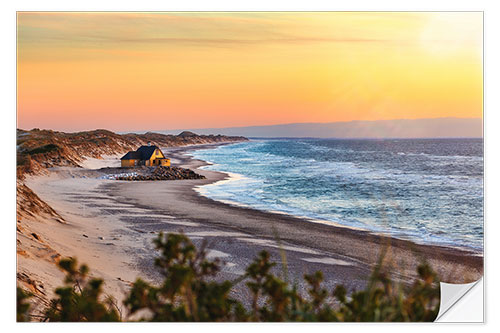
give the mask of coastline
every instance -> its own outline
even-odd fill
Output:
[[[190,168],[205,176],[206,180],[174,181],[162,190],[162,196],[149,197],[131,189],[135,184],[122,183],[110,185],[116,193],[128,193],[126,197],[143,206],[164,210],[169,214],[207,225],[246,233],[268,240],[274,239],[278,236],[280,241],[321,251],[325,256],[335,256],[361,263],[370,268],[377,263],[384,248],[389,245],[386,256],[387,260],[398,266],[398,273],[403,276],[412,277],[422,259],[429,261],[440,274],[444,282],[470,282],[482,276],[483,257],[474,252],[456,248],[436,245],[418,244],[410,240],[400,239],[363,230],[337,225],[326,225],[322,223],[313,223],[311,220],[281,213],[264,211],[242,206],[238,206],[213,200],[198,193],[196,187],[210,184],[227,179],[229,174],[199,168],[209,164],[185,154],[190,151],[205,147],[201,146],[178,147],[166,150],[178,166]],[[147,192],[157,185],[153,183],[139,184]],[[170,203],[166,208],[164,202]]]
[[[160,278],[153,265],[155,254],[152,239],[160,232],[184,232],[199,247],[206,241],[209,258],[219,258],[222,266],[217,278],[234,280],[244,275],[244,270],[261,250],[266,249],[277,264],[274,269],[301,289],[305,287],[301,283],[303,274],[321,270],[324,274],[326,287],[331,288],[340,283],[350,290],[363,288],[372,270],[385,250],[384,263],[390,265],[394,278],[409,284],[416,275],[416,267],[423,260],[428,261],[440,276],[443,282],[462,283],[474,281],[483,275],[483,258],[470,252],[448,247],[419,244],[347,227],[313,223],[309,220],[286,214],[270,212],[215,201],[198,193],[196,187],[214,183],[228,178],[229,174],[198,168],[209,164],[185,154],[193,150],[214,147],[219,144],[203,144],[162,149],[171,159],[173,165],[189,168],[205,176],[204,180],[186,180],[133,182],[97,179],[104,172],[98,169],[60,168],[51,170],[49,175],[37,176],[27,180],[28,185],[45,201],[64,217],[66,224],[47,220],[34,220],[23,224],[40,237],[40,242],[24,236],[18,237],[26,248],[33,243],[37,246],[38,252],[31,247],[26,255],[18,255],[18,272],[29,274],[32,280],[43,282],[48,299],[54,287],[62,285],[63,274],[54,266],[54,260],[46,258],[43,246],[47,245],[62,257],[75,256],[82,263],[89,264],[92,275],[104,278],[108,292],[120,301],[132,281],[139,277],[158,282]],[[116,156],[107,161],[89,160],[85,166],[98,168],[110,163],[120,163]],[[236,286],[238,298],[245,299],[248,292],[243,281]]]
[[[480,207],[482,196],[482,177],[478,177],[481,167],[476,163],[483,158],[476,156],[441,156],[443,152],[413,154],[397,152],[408,145],[397,141],[382,141],[373,145],[365,141],[348,141],[310,139],[304,140],[284,139],[275,143],[271,140],[254,140],[219,149],[208,149],[196,150],[188,155],[213,164],[201,168],[228,173],[230,178],[196,188],[200,194],[217,201],[258,210],[286,214],[311,222],[359,230],[425,245],[448,247],[474,252],[480,257],[483,253],[483,213]],[[383,151],[391,156],[373,160],[369,147]],[[354,152],[358,143],[364,147],[356,157]],[[345,146],[346,152],[337,152],[337,145]],[[430,164],[436,169],[426,175]],[[398,148],[385,149],[393,144]],[[303,147],[311,147],[313,154]],[[469,145],[468,140],[458,145]],[[401,155],[412,155],[409,160]],[[453,165],[454,171],[447,170]]]
[[[201,196],[212,200],[232,206],[245,208],[275,214],[285,215],[312,223],[316,223],[333,227],[349,229],[396,240],[405,241],[424,246],[432,246],[441,248],[455,249],[471,255],[482,257],[483,255],[483,248],[479,249],[474,247],[461,246],[457,245],[455,246],[450,243],[428,242],[418,241],[417,239],[413,239],[408,235],[404,234],[400,236],[392,235],[383,231],[366,229],[356,226],[344,224],[329,220],[302,215],[284,211],[253,207],[251,205],[236,201],[210,198],[210,196],[204,188],[206,186],[217,185],[225,182],[229,182],[241,179],[246,176],[230,172],[216,171],[227,175],[226,178],[204,185],[194,186],[194,190]],[[202,160],[207,166],[212,164]]]

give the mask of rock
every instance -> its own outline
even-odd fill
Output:
[[[138,171],[134,173],[136,175],[121,176],[114,178],[119,180],[138,181],[156,181],[167,180],[190,179],[204,179],[205,177],[196,173],[191,170],[178,167],[169,167],[160,166],[156,167],[137,168]]]

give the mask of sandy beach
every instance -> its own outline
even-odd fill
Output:
[[[105,173],[97,168],[119,165],[118,156],[108,156],[103,160],[88,160],[82,168],[62,168],[51,170],[50,175],[28,178],[26,183],[65,219],[66,223],[50,221],[34,221],[29,225],[42,241],[63,257],[72,256],[89,265],[94,275],[105,279],[107,292],[120,299],[132,280],[140,276],[154,282],[160,279],[154,268],[153,261],[156,254],[151,242],[158,232],[183,232],[199,245],[206,240],[209,257],[221,259],[222,269],[218,278],[232,280],[240,277],[258,252],[264,249],[270,252],[273,260],[279,264],[274,269],[291,282],[301,284],[303,274],[320,270],[324,272],[326,286],[330,288],[341,282],[350,290],[363,287],[373,267],[385,251],[385,263],[391,267],[395,278],[409,283],[415,275],[416,266],[425,259],[438,271],[443,282],[460,283],[475,281],[483,275],[483,257],[471,252],[453,248],[423,245],[349,228],[318,223],[288,215],[261,211],[214,201],[199,194],[196,187],[227,179],[228,174],[200,169],[206,162],[191,158],[185,153],[203,146],[162,149],[172,159],[172,165],[193,169],[207,178],[202,180],[150,181],[134,182],[100,179]],[[45,283],[44,288],[50,297],[50,289],[62,283],[62,274],[50,260],[45,260],[33,250],[32,254],[18,255],[18,272],[28,271],[32,277]],[[244,299],[247,291],[243,281],[235,288],[236,297]]]

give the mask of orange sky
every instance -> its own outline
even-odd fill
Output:
[[[104,128],[116,131],[149,130],[260,125],[300,122],[322,122],[411,118],[466,117],[482,117],[482,13],[379,13],[347,12],[287,13],[18,13],[18,128],[29,129],[33,127],[70,131]]]

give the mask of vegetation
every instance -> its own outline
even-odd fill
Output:
[[[31,294],[26,292],[22,289],[18,287],[17,286],[16,298],[16,302],[17,310],[16,308],[17,318],[17,322],[20,322],[29,321],[29,315],[30,305],[27,300],[32,296]]]
[[[155,263],[165,279],[160,285],[153,285],[139,278],[133,285],[124,302],[127,312],[126,319],[122,317],[115,302],[109,297],[103,297],[102,280],[88,277],[88,267],[83,265],[78,268],[76,260],[72,259],[61,260],[59,265],[66,273],[65,286],[55,290],[57,298],[53,299],[45,314],[48,321],[110,321],[131,320],[154,321],[358,321],[434,321],[439,309],[439,282],[436,275],[428,265],[422,264],[418,269],[418,279],[410,286],[395,283],[384,270],[381,263],[375,268],[364,290],[355,292],[348,296],[346,289],[340,285],[331,292],[322,287],[323,277],[321,272],[303,276],[309,288],[307,295],[301,295],[298,290],[272,273],[274,263],[270,262],[270,254],[263,250],[246,269],[246,273],[240,280],[217,282],[214,278],[220,268],[219,261],[207,259],[204,245],[198,251],[189,238],[181,234],[161,234],[153,241],[160,254]],[[247,307],[231,296],[232,287],[244,281],[252,296]],[[18,321],[25,319],[29,309],[25,302],[27,298],[18,291]]]
[[[112,154],[123,153],[149,142],[162,147],[169,147],[182,146],[188,144],[196,144],[225,142],[248,141],[245,137],[229,136],[197,135],[193,133],[189,135],[168,135],[157,133],[136,134],[132,133],[120,135],[104,129],[72,133],[67,133],[49,130],[41,130],[36,128],[29,131],[17,129],[17,143],[16,147],[17,163],[17,179],[23,180],[25,174],[35,174],[41,172],[46,168],[62,166],[79,166],[79,162],[86,157],[98,157]]]
[[[42,154],[47,153],[53,151],[59,150],[60,148],[58,145],[54,144],[46,144],[46,145],[38,147],[37,147],[26,152],[24,153],[28,155]]]
[[[28,165],[30,157],[26,155],[22,154],[18,152],[16,155],[16,165],[17,167],[22,166]]]
[[[102,302],[102,288],[103,280],[94,278],[90,279],[88,277],[89,268],[85,265],[81,265],[78,269],[76,260],[72,258],[61,260],[58,265],[66,272],[65,285],[64,287],[57,288],[55,292],[58,298],[51,300],[50,306],[46,312],[46,317],[51,321],[64,321],[68,322],[87,321],[102,322],[117,321],[120,319],[113,300],[109,296]]]

